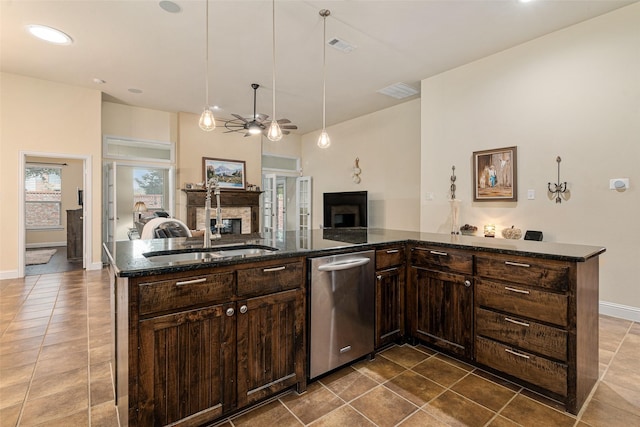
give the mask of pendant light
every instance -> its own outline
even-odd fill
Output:
[[[267,134],[267,138],[271,141],[277,141],[281,140],[283,136],[282,131],[276,119],[276,72],[276,59],[275,48],[276,44],[275,37],[275,0],[272,0],[272,71],[273,83],[272,81],[273,93],[272,99],[273,105],[273,111],[272,120],[269,128]]]
[[[326,9],[322,9],[319,13],[323,18],[323,124],[322,131],[318,140],[317,145],[321,148],[328,148],[331,142],[329,137],[326,131],[326,42],[325,44],[326,36],[326,19],[330,14],[330,10]]]
[[[205,30],[206,38],[206,51],[205,56],[206,64],[205,69],[206,76],[205,74],[206,105],[202,114],[199,120],[199,127],[205,131],[212,131],[215,129],[216,125],[213,113],[209,105],[209,30],[208,26],[209,16],[209,0],[206,0],[206,32]]]

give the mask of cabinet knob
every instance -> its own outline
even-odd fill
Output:
[[[381,280],[382,278],[382,276],[381,275],[377,275],[377,280]]]
[[[229,317],[234,315],[235,311],[233,308],[228,308],[226,311],[226,315],[229,316]]]
[[[242,305],[240,309],[240,313],[244,314],[245,313],[248,311],[248,307],[246,305]]]
[[[471,285],[471,281],[469,280],[465,280],[464,282],[464,286],[466,287],[470,287]]]

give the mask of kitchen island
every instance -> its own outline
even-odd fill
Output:
[[[117,403],[121,425],[197,425],[206,423],[291,388],[304,392],[307,380],[307,258],[372,249],[376,251],[376,342],[378,346],[390,343],[385,339],[418,341],[527,386],[563,403],[569,412],[577,413],[594,385],[598,375],[598,323],[598,259],[603,247],[375,229],[324,229],[304,234],[289,231],[281,236],[253,235],[214,241],[216,257],[185,259],[162,257],[179,253],[202,253],[202,240],[190,238],[127,241],[104,244],[112,272],[113,352]],[[261,250],[241,251],[226,257],[224,248],[250,247]]]

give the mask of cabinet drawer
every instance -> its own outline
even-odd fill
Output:
[[[390,248],[382,249],[376,251],[376,270],[379,270],[398,265],[405,263],[405,252],[404,247],[392,247]]]
[[[495,256],[497,257],[476,256],[476,275],[483,277],[498,279],[531,286],[536,286],[558,291],[566,291],[568,288],[568,282],[569,268],[567,264],[559,262],[555,263],[550,261],[536,260],[529,258],[505,257]]]
[[[302,261],[291,262],[271,263],[271,264],[255,268],[250,268],[238,270],[237,275],[238,279],[237,288],[237,293],[239,297],[243,297],[263,295],[269,293],[298,288],[302,286],[304,282]]]
[[[139,305],[140,315],[174,309],[178,309],[195,305],[201,305],[205,303],[224,302],[232,298],[233,294],[234,276],[232,272],[225,273],[191,276],[164,281],[141,283],[139,287]]]
[[[472,274],[473,270],[473,254],[460,251],[450,250],[446,248],[436,247],[416,247],[411,249],[411,261],[412,265],[436,269],[440,271],[452,271],[467,274]]]
[[[523,286],[506,283],[500,283],[476,278],[476,296],[477,306],[487,307],[501,311],[562,326],[568,326],[568,297],[563,294],[557,294],[546,292]]]
[[[476,337],[476,361],[480,363],[538,386],[563,396],[567,396],[567,365],[549,360],[499,343],[482,337]]]
[[[534,322],[478,308],[476,312],[476,334],[495,339],[495,340],[562,361],[567,361],[567,335],[566,331]]]

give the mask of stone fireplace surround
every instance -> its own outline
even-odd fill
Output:
[[[223,219],[239,218],[242,219],[242,234],[259,233],[259,199],[261,192],[256,191],[234,190],[222,190],[220,196],[221,211]],[[186,223],[190,230],[200,230],[204,229],[204,208],[206,197],[206,190],[190,190],[182,189],[187,195],[187,219]],[[212,194],[212,217],[215,217],[215,199]]]

